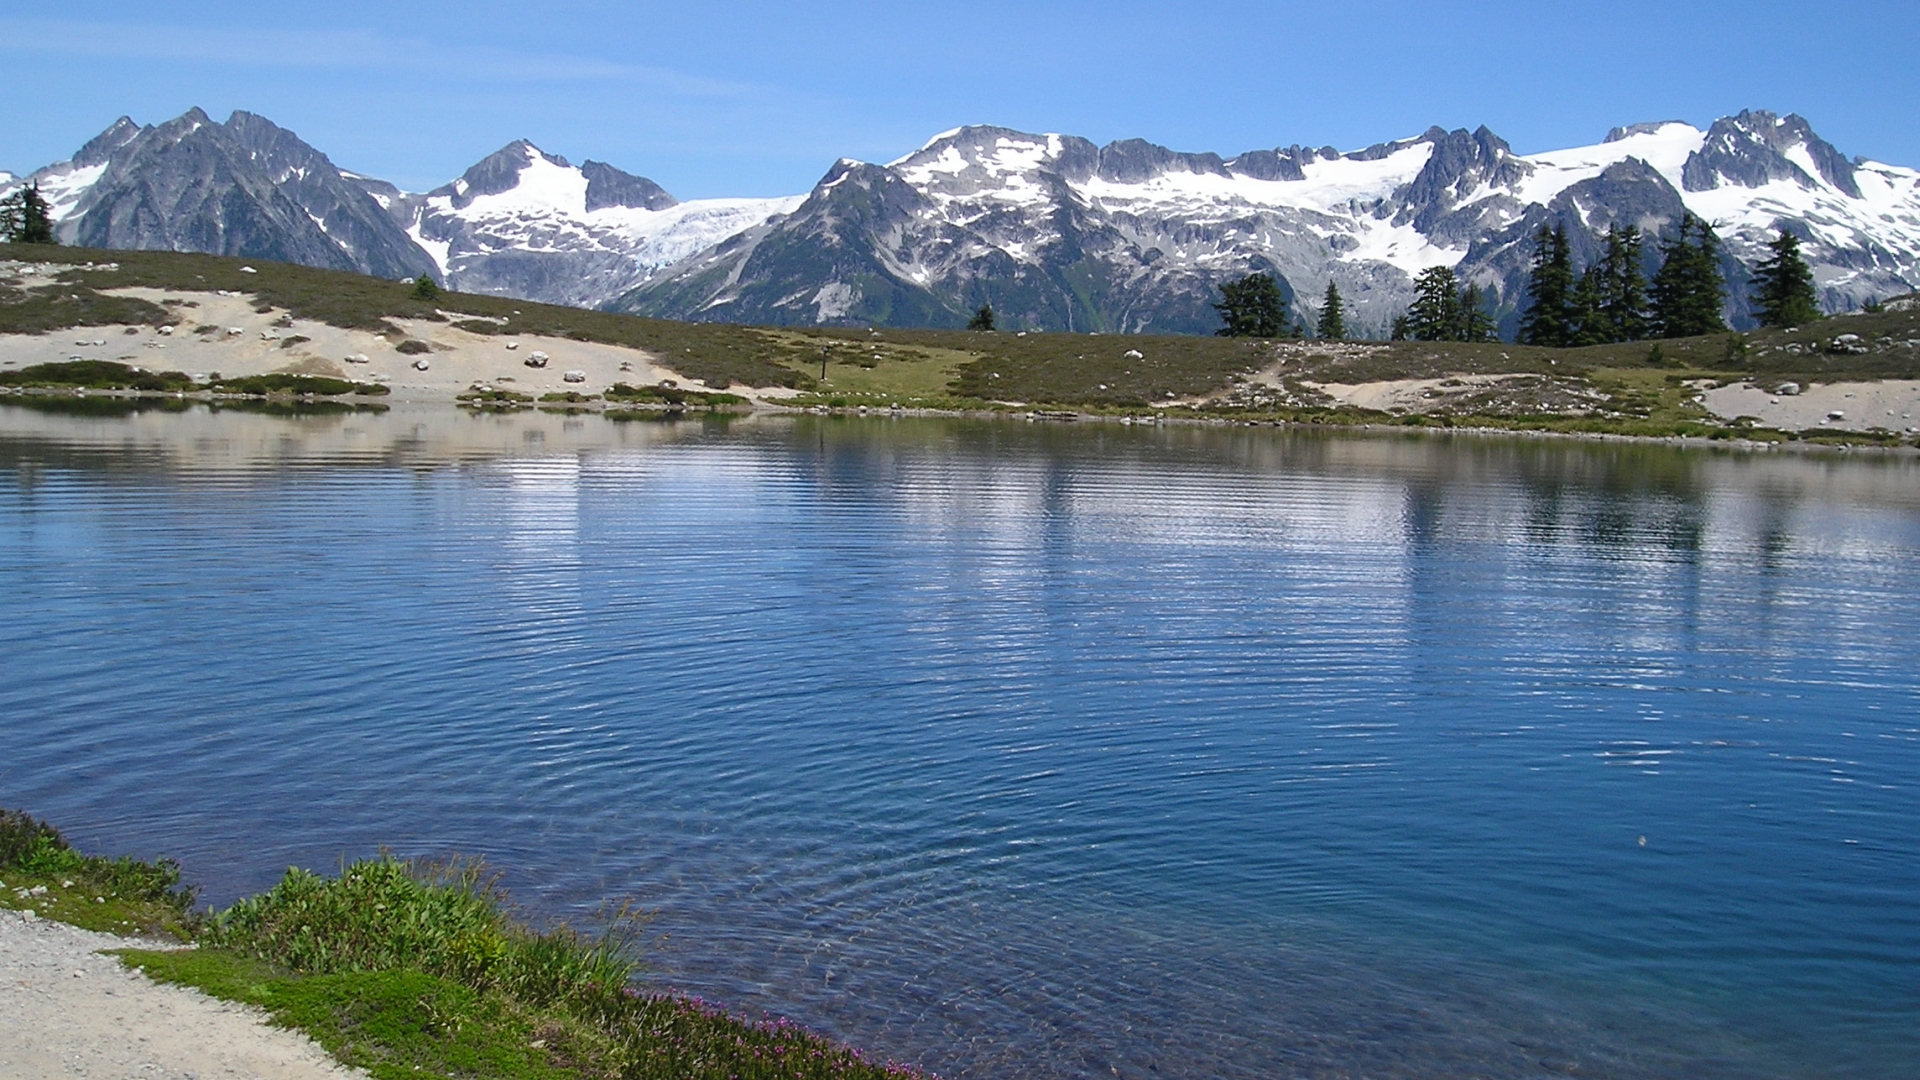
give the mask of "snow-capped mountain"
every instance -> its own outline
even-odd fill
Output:
[[[122,118],[66,161],[0,184],[0,193],[32,180],[49,200],[66,243],[208,251],[401,276],[432,273],[456,289],[681,318],[788,324],[960,325],[980,304],[991,304],[1006,325],[1050,329],[1210,333],[1219,283],[1250,271],[1274,272],[1311,310],[1330,279],[1340,285],[1355,329],[1378,333],[1408,304],[1414,274],[1442,265],[1487,288],[1509,329],[1517,318],[1533,232],[1543,224],[1567,225],[1578,261],[1593,257],[1597,235],[1616,222],[1668,236],[1687,211],[1711,221],[1723,240],[1735,321],[1745,316],[1745,279],[1780,226],[1801,234],[1826,306],[1837,310],[1920,287],[1920,171],[1844,157],[1799,117],[1747,111],[1700,129],[1679,121],[1617,128],[1599,145],[1521,156],[1490,131],[1440,130],[1351,152],[1293,146],[1238,154],[1180,153],[1136,139],[1099,146],[1079,138],[974,126],[945,133],[888,165],[841,160],[804,197],[677,201],[651,181],[594,160],[578,165],[517,140],[431,193],[409,194],[387,182],[341,170],[290,132],[243,111],[218,125],[199,111],[147,128]]]
[[[1442,264],[1490,289],[1509,322],[1515,317],[1534,230],[1543,223],[1566,223],[1583,259],[1609,224],[1632,223],[1653,234],[1670,232],[1686,210],[1712,221],[1725,243],[1730,279],[1738,286],[1781,224],[1802,233],[1827,306],[1837,309],[1912,289],[1920,280],[1920,172],[1845,158],[1796,117],[1744,111],[1703,131],[1680,122],[1618,128],[1598,146],[1521,157],[1490,131],[1441,131],[1348,153],[1296,146],[1235,156],[1178,153],[1136,140],[1097,147],[1083,139],[978,126],[949,132],[890,165],[838,162],[794,212],[694,256],[614,303],[620,309],[675,317],[754,322],[957,324],[983,302],[1019,326],[1088,330],[1206,332],[1218,324],[1210,306],[1221,280],[1257,269],[1279,273],[1298,295],[1315,301],[1330,279],[1339,283],[1355,324],[1378,331],[1410,299],[1412,274]],[[1743,290],[1735,287],[1734,315],[1744,314]]]
[[[322,154],[287,131],[256,115],[237,111],[222,125],[196,109],[162,125],[142,127],[123,117],[83,147],[71,160],[43,168],[28,177],[49,201],[61,242],[95,247],[198,251],[287,261],[396,277],[431,271],[433,264],[367,193],[352,183]]]
[[[800,199],[714,199],[679,202],[650,180],[589,159],[578,167],[521,139],[472,166],[462,177],[423,196],[406,195],[381,182],[361,181],[438,265],[442,281],[461,291],[513,296],[587,307],[599,305],[639,285],[657,270],[799,205]]]
[[[425,195],[406,193],[391,183],[340,169],[292,133],[250,113],[237,112],[223,125],[196,109],[166,124],[142,127],[124,116],[67,160],[25,177],[0,179],[0,192],[34,181],[50,203],[62,242],[87,246],[196,251],[287,261],[393,277],[432,274],[455,289],[582,306],[602,304],[644,282],[652,272],[798,205],[801,199],[714,199],[679,202],[652,181],[593,160],[577,166],[519,140],[471,167],[462,177]]]

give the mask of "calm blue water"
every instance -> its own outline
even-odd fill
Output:
[[[578,918],[623,897],[657,910],[647,956],[655,982],[774,1012],[953,1077],[1912,1077],[1920,1072],[1920,464],[1911,458],[1807,457],[1573,442],[875,419],[621,425],[594,417],[471,418],[448,410],[297,419],[206,412],[79,418],[0,408],[0,801],[53,819],[94,848],[179,857],[216,902],[269,885],[288,863],[323,868],[376,851],[485,854],[534,912]]]

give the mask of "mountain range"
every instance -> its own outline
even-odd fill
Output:
[[[949,131],[890,164],[837,161],[808,193],[784,198],[677,200],[652,181],[595,160],[574,165],[523,140],[512,142],[440,188],[419,195],[341,168],[289,131],[244,111],[219,124],[197,109],[158,126],[118,120],[67,160],[15,179],[0,173],[0,190],[35,181],[51,203],[62,241],[96,247],[206,251],[404,277],[431,274],[453,289],[682,319],[779,324],[960,326],[979,305],[991,304],[1005,327],[1072,331],[1208,333],[1220,324],[1211,306],[1222,282],[1254,270],[1275,274],[1308,315],[1330,279],[1340,285],[1353,328],[1377,334],[1410,301],[1414,274],[1441,265],[1487,289],[1507,330],[1519,317],[1532,234],[1542,225],[1566,224],[1581,263],[1613,223],[1669,236],[1688,211],[1711,222],[1722,237],[1735,325],[1746,320],[1745,281],[1779,227],[1800,234],[1825,307],[1835,311],[1920,287],[1920,171],[1845,156],[1797,116],[1747,110],[1701,129],[1680,121],[1618,127],[1597,145],[1521,156],[1490,130],[1441,130],[1348,152],[1292,146],[1237,154],[1182,153],[1136,139],[1099,145],[1077,137],[977,126]]]

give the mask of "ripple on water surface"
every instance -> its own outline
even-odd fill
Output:
[[[288,863],[324,868],[374,850],[486,853],[535,910],[579,916],[626,895],[655,908],[651,977],[747,1009],[768,1009],[952,1076],[1911,1076],[1920,1066],[1920,845],[1915,842],[1920,471],[1911,460],[1759,455],[1560,441],[827,419],[621,425],[594,417],[472,417],[436,410],[299,418],[204,413],[57,417],[0,407],[0,651],[0,791],[98,845],[180,855],[217,900],[268,885]]]

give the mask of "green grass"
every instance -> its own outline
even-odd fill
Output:
[[[696,999],[645,991],[636,986],[635,944],[645,921],[625,907],[610,914],[604,931],[589,936],[562,925],[540,929],[516,917],[492,875],[477,861],[414,861],[383,857],[354,863],[332,878],[292,868],[273,889],[211,914],[194,915],[175,864],[100,859],[75,852],[54,829],[24,814],[0,812],[0,902],[96,929],[168,931],[197,945],[193,950],[128,949],[117,954],[150,977],[265,1008],[276,1023],[307,1033],[340,1060],[385,1080],[437,1077],[454,1080],[899,1080],[920,1074],[902,1066],[874,1063],[855,1051],[780,1020],[751,1021]]]
[[[501,995],[480,993],[455,981],[407,969],[303,977],[228,950],[202,949],[191,951],[119,950],[122,961],[160,982],[191,986],[216,997],[263,1007],[277,1024],[306,1033],[338,1060],[383,1080],[411,1080],[423,1077],[509,1077],[527,1080],[570,1080],[582,1076],[617,1076],[607,1040],[586,1029],[552,1020]]]
[[[167,859],[149,863],[126,858],[109,858],[80,854],[52,826],[19,812],[0,809],[0,907],[26,910],[91,930],[169,935],[186,941],[197,922],[192,912],[195,890],[182,887],[179,865]]]

